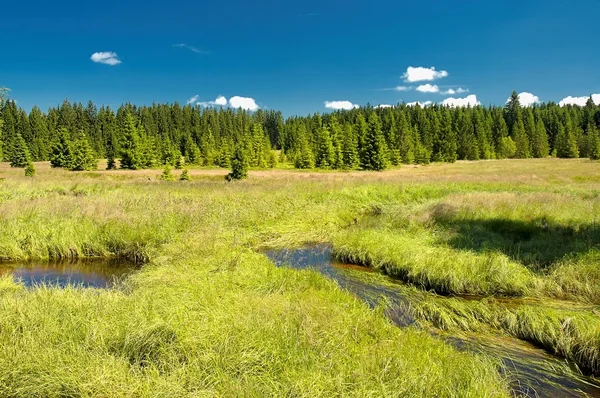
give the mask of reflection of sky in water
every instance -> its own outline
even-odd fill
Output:
[[[0,263],[0,275],[12,274],[15,279],[19,280],[26,286],[30,287],[42,284],[46,284],[54,286],[63,287],[70,285],[98,288],[105,288],[113,286],[115,282],[122,278],[133,270],[134,266],[126,262],[114,260],[85,260],[87,261],[64,262],[53,263],[49,262],[11,263]]]
[[[506,337],[495,338],[482,336],[465,338],[438,336],[459,349],[480,352],[502,359],[510,381],[516,394],[534,397],[580,397],[587,396],[600,397],[600,387],[589,384],[595,382],[590,378],[578,379],[571,373],[568,362],[556,358],[526,342]],[[343,288],[348,290],[373,307],[381,302],[383,296],[388,303],[386,314],[399,328],[414,325],[416,320],[405,310],[410,301],[403,295],[402,283],[395,283],[397,287],[390,285],[391,278],[384,275],[377,275],[385,285],[380,285],[375,282],[378,278],[370,278],[369,283],[351,274],[357,270],[373,272],[367,268],[337,263],[332,257],[330,245],[316,245],[294,250],[269,250],[264,253],[278,266],[287,266],[297,270],[313,269],[334,280]]]

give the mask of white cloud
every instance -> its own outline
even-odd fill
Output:
[[[182,48],[183,48],[198,54],[208,55],[210,53],[197,48],[193,46],[190,46],[186,44],[182,43],[178,44],[174,44],[173,47]]]
[[[527,92],[523,92],[517,95],[520,103],[522,107],[529,107],[534,105],[535,104],[540,102],[539,97]],[[510,101],[510,97],[509,97],[506,102],[507,103]]]
[[[416,88],[417,91],[425,93],[435,93],[439,92],[439,88],[437,85],[425,84],[423,85],[421,85]]]
[[[452,95],[464,93],[468,92],[470,90],[459,87],[455,89],[451,88],[447,89],[449,90],[438,92],[442,95]]]
[[[228,102],[226,98],[223,96],[218,96],[216,100],[214,102],[215,105],[224,106],[226,106]]]
[[[193,104],[197,102],[199,97],[198,95],[194,95],[194,96],[190,98],[187,102],[188,105]]]
[[[400,92],[404,91],[408,91],[412,89],[412,87],[410,86],[398,86],[393,89],[396,91],[400,91]]]
[[[410,102],[405,105],[410,106],[416,106],[417,104],[421,106],[422,107],[424,107],[432,104],[432,101],[428,101],[422,102],[416,101],[414,102]]]
[[[246,110],[255,111],[260,108],[256,103],[255,99],[247,97],[234,96],[229,99],[229,105],[234,108],[241,108]],[[216,102],[220,100],[222,103],[222,98],[218,98]]]
[[[374,107],[377,108],[390,108],[394,106],[387,104],[380,104]]]
[[[477,99],[476,95],[472,94],[464,98],[453,98],[451,97],[446,99],[442,101],[442,105],[452,107],[456,107],[475,106],[480,105],[480,103]]]
[[[354,104],[349,101],[325,101],[325,107],[329,109],[340,110],[348,110],[352,109],[357,108],[360,106],[355,104]]]
[[[402,76],[405,82],[431,81],[438,79],[443,78],[448,76],[448,72],[444,70],[438,71],[435,70],[435,67],[428,68],[422,67],[411,67],[413,66],[407,68],[407,70]]]
[[[560,106],[570,105],[574,105],[585,106],[586,103],[589,98],[590,97],[575,97],[569,96],[567,97],[562,99],[559,103]],[[595,105],[600,105],[600,94],[592,94],[591,96],[593,101]]]
[[[90,58],[91,60],[96,63],[100,63],[108,65],[113,66],[120,64],[121,62],[118,56],[115,52],[95,52]]]

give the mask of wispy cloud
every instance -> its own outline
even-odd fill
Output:
[[[98,63],[114,66],[122,63],[118,56],[115,52],[97,52],[93,54],[90,58],[93,62]]]
[[[209,55],[210,53],[206,51],[201,50],[196,47],[188,45],[184,43],[179,43],[181,44],[174,44],[173,47],[186,49],[195,53],[205,55]]]

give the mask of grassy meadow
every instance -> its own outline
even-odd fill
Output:
[[[249,179],[228,184],[224,179],[227,170],[190,169],[191,181],[159,181],[160,170],[69,172],[38,162],[36,177],[25,177],[23,171],[0,163],[0,259],[29,260],[91,257],[121,257],[145,265],[116,289],[50,288],[27,289],[6,275],[0,281],[0,396],[57,397],[102,396],[261,396],[380,396],[493,397],[510,395],[507,376],[500,372],[498,359],[457,350],[418,328],[398,329],[385,318],[382,308],[375,311],[316,272],[276,268],[260,251],[265,248],[293,247],[312,242],[331,242],[338,258],[379,269],[412,285],[411,309],[421,323],[449,332],[499,333],[527,340],[574,361],[587,373],[600,373],[600,164],[586,160],[530,159],[408,166],[383,172],[326,172],[286,170],[250,171]]]

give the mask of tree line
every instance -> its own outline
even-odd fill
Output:
[[[10,162],[15,167],[24,167],[31,161],[50,161],[53,166],[76,170],[96,169],[97,158],[107,158],[109,168],[141,169],[167,165],[180,168],[183,164],[231,168],[232,163],[258,168],[274,167],[278,162],[290,162],[297,168],[384,170],[388,165],[419,164],[464,160],[546,157],[574,158],[583,157],[600,159],[600,108],[590,98],[585,106],[559,106],[554,103],[544,103],[530,107],[522,107],[515,91],[505,106],[484,106],[452,108],[439,105],[426,106],[401,104],[384,108],[368,106],[351,110],[283,119],[283,113],[271,110],[251,112],[227,108],[201,108],[193,105],[159,104],[140,107],[125,103],[115,111],[106,106],[96,107],[91,101],[86,105],[66,101],[44,113],[36,106],[28,113],[13,101],[0,99],[0,159]]]

